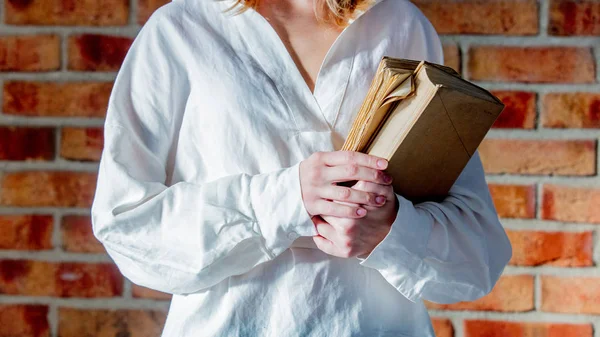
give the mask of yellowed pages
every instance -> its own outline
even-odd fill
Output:
[[[435,94],[436,88],[428,79],[425,71],[419,71],[415,77],[415,86],[419,88],[412,96],[405,99],[398,103],[370,143],[369,147],[365,151],[366,153],[388,159],[389,161],[407,132],[418,118]],[[421,67],[416,69],[422,69]]]
[[[403,73],[399,72],[392,77],[393,83],[389,87],[378,108],[373,112],[364,116],[356,116],[360,123],[354,123],[345,143],[352,145],[344,150],[362,151],[365,147],[375,131],[379,128],[381,123],[387,114],[392,103],[405,98],[413,93],[415,88],[411,71],[407,71]]]

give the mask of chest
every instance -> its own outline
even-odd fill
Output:
[[[238,172],[257,173],[291,165],[317,151],[331,151],[341,147],[351,123],[362,101],[382,54],[398,55],[393,32],[381,32],[378,26],[361,19],[345,30],[323,30],[317,27],[294,28],[290,26],[273,25],[257,13],[250,11],[245,15],[231,16],[220,26],[198,26],[185,36],[195,36],[181,45],[177,52],[186,59],[185,79],[191,87],[181,118],[177,122],[179,134],[176,159],[175,180],[211,179]],[[372,38],[374,29],[383,38]],[[180,165],[186,169],[177,170]]]

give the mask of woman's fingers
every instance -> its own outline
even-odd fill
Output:
[[[355,225],[359,220],[352,219],[346,218],[340,218],[333,216],[326,215],[322,215],[321,218],[323,220],[335,230],[338,235],[337,237],[339,238],[339,234],[349,234],[356,228]],[[343,242],[338,242],[338,244],[343,244]]]
[[[325,181],[333,183],[352,180],[362,180],[380,184],[387,185],[391,183],[391,177],[386,173],[380,170],[353,164],[348,165],[342,165],[331,167],[327,167],[323,168],[323,177]]]
[[[384,199],[383,203],[375,205],[366,205],[362,204],[361,206],[368,210],[367,212],[375,210],[385,205],[389,202],[394,203],[396,198],[393,187],[390,185],[382,185],[370,182],[364,181],[359,181],[351,187],[353,188],[351,189],[360,191],[373,193]]]
[[[360,218],[366,215],[366,210],[358,205],[352,206],[323,199],[319,199],[314,202],[315,214],[329,215],[344,218]]]
[[[382,204],[377,202],[378,194],[367,191],[361,191],[353,188],[331,185],[322,188],[320,192],[320,196],[325,199],[335,200],[337,201],[368,205],[378,206]]]
[[[352,186],[353,191],[354,190],[373,193],[377,195],[381,195],[387,198],[387,200],[391,199],[396,197],[392,186],[388,185],[382,185],[367,181],[363,181],[361,180]]]
[[[327,226],[332,227],[319,216],[313,217],[313,222],[319,234],[318,236],[313,236],[313,240],[319,249],[328,254],[334,255],[336,249],[334,244],[331,240],[327,239],[328,234],[327,234]]]
[[[320,152],[320,159],[325,165],[330,166],[335,166],[353,164],[372,168],[382,170],[387,168],[388,161],[382,158],[355,151],[334,151],[332,152]]]
[[[330,255],[336,256],[343,257],[339,252],[339,247],[344,247],[343,243],[339,243],[340,240],[336,230],[333,226],[319,217],[314,222],[317,230],[319,234],[318,236],[313,236],[313,240],[318,248],[322,251]]]
[[[320,220],[316,222],[315,226],[319,234],[328,240],[332,242],[336,242],[337,240],[337,236],[336,229],[330,224],[322,219],[318,219]]]
[[[337,256],[336,247],[332,242],[321,236],[312,236],[313,240],[318,249],[330,255]]]
[[[359,218],[366,215],[366,210],[359,205],[378,207],[381,203],[377,202],[377,196],[363,191],[354,191],[346,186],[336,186],[338,182],[365,180],[384,185],[392,183],[388,175],[383,171],[387,166],[387,159],[353,151],[332,151],[330,152],[315,152],[308,158],[302,161],[299,166],[300,185],[303,202],[306,210],[312,216],[321,214],[347,218]]]

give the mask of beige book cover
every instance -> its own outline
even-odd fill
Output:
[[[414,202],[442,200],[456,180],[503,109],[503,103],[488,91],[462,78],[451,68],[429,62],[394,58],[383,56],[364,101],[354,120],[342,150],[358,151],[385,158],[390,162],[386,170],[393,178],[393,185],[395,192]],[[344,187],[352,185],[343,182]]]

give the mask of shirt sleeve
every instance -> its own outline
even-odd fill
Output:
[[[299,162],[291,166],[253,175],[244,173],[228,175],[214,180],[201,182],[181,181],[168,185],[168,166],[177,140],[173,119],[184,107],[186,94],[185,81],[178,69],[177,59],[163,51],[177,50],[177,34],[168,34],[172,26],[156,24],[170,5],[166,5],[152,16],[143,27],[129,49],[115,80],[109,101],[104,130],[104,146],[100,161],[95,194],[91,210],[93,231],[123,275],[136,284],[171,294],[185,294],[197,292],[214,285],[230,276],[244,273],[261,263],[271,260],[288,248],[298,236],[312,236],[318,234],[303,202],[299,177]]]
[[[421,298],[438,303],[450,303],[475,300],[489,293],[497,281],[512,255],[512,247],[497,215],[484,175],[479,153],[475,152],[444,200],[440,202],[429,201],[415,204],[395,192],[399,205],[397,216],[388,234],[371,252],[366,258],[358,257],[362,266],[377,269],[386,280],[411,301],[416,301]]]
[[[366,256],[356,256],[362,266],[377,269],[385,279],[412,302],[423,299],[439,303],[452,303],[460,301],[471,301],[484,296],[491,291],[512,255],[512,247],[498,216],[491,197],[478,151],[476,151],[442,202],[426,202],[415,204],[395,192],[399,205],[397,215],[387,236]],[[443,51],[439,37],[431,24],[415,6],[407,3],[412,8],[410,37],[402,39],[408,58],[423,59],[440,64],[444,62]]]

